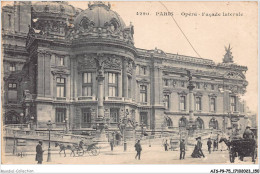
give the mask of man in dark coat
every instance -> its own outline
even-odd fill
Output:
[[[250,130],[250,126],[247,126],[246,129],[243,134],[243,138],[248,139],[253,139],[254,137],[254,133]]]
[[[183,138],[180,143],[180,160],[185,158],[185,142]]]
[[[42,141],[39,141],[39,143],[36,147],[36,156],[35,160],[39,162],[36,164],[42,164],[43,158],[43,153],[44,151],[42,149]]]
[[[111,151],[113,151],[114,144],[113,140],[114,139],[110,140],[110,143]]]
[[[135,145],[135,149],[137,152],[136,157],[135,155],[135,159],[137,159],[137,156],[140,161],[140,157],[142,149],[140,142],[140,140],[138,140],[138,141]]]
[[[200,155],[201,156],[205,157],[202,151],[202,148],[201,137],[197,137],[199,138],[196,138],[197,142],[197,148]]]
[[[164,144],[165,150],[166,151],[168,151],[168,147],[169,145],[167,141],[167,138]]]
[[[213,140],[213,151],[216,151],[217,147],[217,140],[215,140],[217,139]]]
[[[209,137],[207,143],[209,154],[211,153],[211,148],[212,142],[210,138]]]

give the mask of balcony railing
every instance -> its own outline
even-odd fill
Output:
[[[58,97],[55,99],[60,100],[66,101],[64,100],[66,100],[66,97]]]
[[[106,100],[114,100],[121,101],[122,99],[122,97],[106,97]]]
[[[93,96],[82,96],[78,97],[78,100],[95,100],[95,97]]]

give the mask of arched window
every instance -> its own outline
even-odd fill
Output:
[[[196,120],[196,125],[197,129],[204,129],[204,122],[199,116]]]
[[[179,121],[179,127],[186,127],[188,123],[188,120],[184,117],[182,117]]]
[[[173,125],[171,118],[167,117],[166,119],[166,123],[167,127],[172,127]]]
[[[212,118],[209,123],[209,128],[212,129],[218,129],[218,121],[214,118]]]

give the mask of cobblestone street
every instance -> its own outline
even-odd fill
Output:
[[[185,160],[179,160],[179,150],[171,151],[164,151],[164,147],[160,145],[153,145],[150,148],[148,144],[142,145],[143,150],[141,154],[141,160],[136,160],[135,157],[136,151],[135,153],[133,145],[128,145],[128,149],[125,153],[123,150],[123,146],[119,146],[115,147],[112,153],[109,148],[101,149],[99,156],[90,156],[88,153],[83,156],[79,156],[73,157],[69,155],[70,151],[66,151],[67,155],[65,158],[63,154],[60,155],[56,152],[51,155],[52,162],[47,162],[47,149],[45,149],[44,155],[43,160],[44,158],[43,164],[231,164],[229,158],[228,151],[216,151],[209,154],[206,148],[206,146],[204,143],[203,153],[205,154],[205,158],[191,158],[193,147],[189,146],[186,152]],[[31,154],[22,158],[15,156],[6,156],[6,160],[11,164],[36,164],[35,158],[35,154]],[[243,161],[239,161],[237,157],[234,164],[253,164],[250,157],[245,157]]]

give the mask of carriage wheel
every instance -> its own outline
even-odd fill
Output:
[[[84,152],[85,151],[78,150],[77,152],[78,156],[83,156]]]
[[[98,153],[97,149],[93,148],[90,150],[90,151],[93,156],[97,156],[98,154]]]

